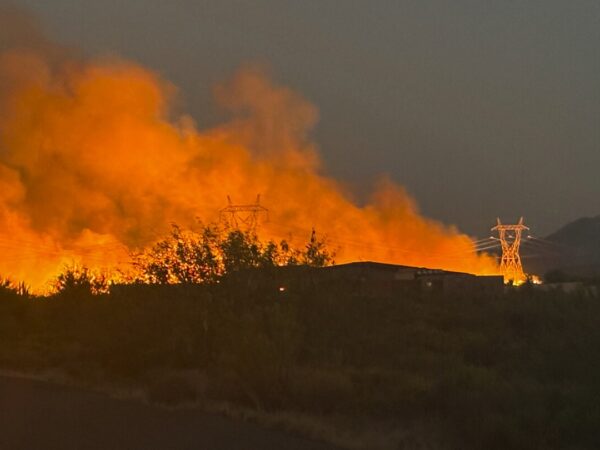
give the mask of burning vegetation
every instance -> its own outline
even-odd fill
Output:
[[[75,263],[99,270],[131,272],[131,255],[152,247],[168,233],[171,222],[192,230],[198,222],[215,223],[228,195],[242,200],[261,192],[264,203],[270,207],[270,220],[258,229],[258,237],[262,242],[286,240],[292,247],[301,247],[314,228],[326,234],[339,262],[363,259],[484,274],[499,273],[493,257],[479,254],[471,239],[457,230],[420,215],[413,199],[400,187],[385,179],[379,183],[367,205],[356,204],[339,183],[325,175],[310,132],[318,117],[316,108],[292,90],[276,84],[264,70],[248,66],[215,88],[216,102],[230,117],[222,125],[201,130],[190,117],[172,108],[177,89],[154,73],[134,63],[114,58],[84,59],[47,41],[25,17],[4,18],[0,39],[0,163],[0,273],[41,289],[66,264]]]
[[[327,250],[324,242],[318,240],[315,232],[313,231],[309,242],[302,251],[291,248],[286,241],[261,243],[255,234],[238,230],[224,231],[217,227],[205,226],[200,233],[182,231],[178,226],[173,226],[171,236],[160,241],[146,251],[134,257],[134,265],[137,269],[135,281],[152,284],[205,283],[217,283],[223,275],[254,269],[267,269],[277,267],[302,265],[314,267],[322,267],[333,262],[334,255]]]

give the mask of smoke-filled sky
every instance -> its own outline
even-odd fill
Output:
[[[241,63],[258,62],[269,65],[278,82],[292,87],[319,108],[319,119],[314,135],[328,172],[349,185],[360,197],[381,172],[407,188],[426,215],[454,225],[469,233],[484,236],[498,214],[507,220],[523,215],[536,234],[542,235],[581,215],[600,215],[600,3],[596,0],[484,1],[337,1],[63,0],[15,0],[12,4],[32,10],[51,37],[86,54],[116,54],[138,62],[155,71],[179,87],[178,101],[181,109],[191,113],[202,128],[220,122],[211,101],[213,83],[231,75]]]

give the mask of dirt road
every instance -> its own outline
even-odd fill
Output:
[[[162,449],[185,450],[222,450],[247,449],[270,450],[280,449],[293,450],[333,450],[329,446],[277,431],[263,429],[258,426],[196,411],[169,411],[128,400],[117,400],[104,395],[33,380],[0,376],[0,450],[113,450]]]

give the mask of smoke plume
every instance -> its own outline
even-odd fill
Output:
[[[400,187],[385,179],[376,188],[369,205],[356,205],[335,180],[326,176],[310,133],[318,118],[317,109],[295,92],[274,82],[266,71],[248,66],[215,88],[216,102],[230,117],[223,125],[200,131],[191,117],[174,113],[172,105],[178,90],[153,72],[134,63],[116,58],[85,59],[46,40],[30,17],[6,9],[0,16],[0,223],[0,273],[39,287],[71,260],[93,267],[113,267],[127,264],[129,251],[147,246],[168,230],[171,222],[193,228],[199,219],[206,223],[218,220],[218,211],[226,204],[228,195],[237,203],[250,203],[260,192],[263,205],[270,209],[270,220],[260,226],[261,237],[306,242],[312,227],[328,236],[330,245],[337,249],[337,261],[374,260],[479,273],[497,273],[494,259],[477,254],[470,238],[447,226],[421,216],[413,199]]]

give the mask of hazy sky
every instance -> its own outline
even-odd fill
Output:
[[[542,235],[577,217],[600,214],[600,0],[499,0],[329,1],[73,0],[13,0],[38,14],[51,37],[90,53],[116,53],[149,66],[179,86],[185,109],[195,116],[201,127],[211,121],[210,86],[231,73],[242,63],[257,61],[270,64],[276,79],[302,93],[319,108],[321,119],[315,134],[329,173],[350,184],[360,194],[383,172],[407,188],[427,215],[459,226],[462,230],[482,236],[498,215],[508,220],[524,215],[535,234]]]

